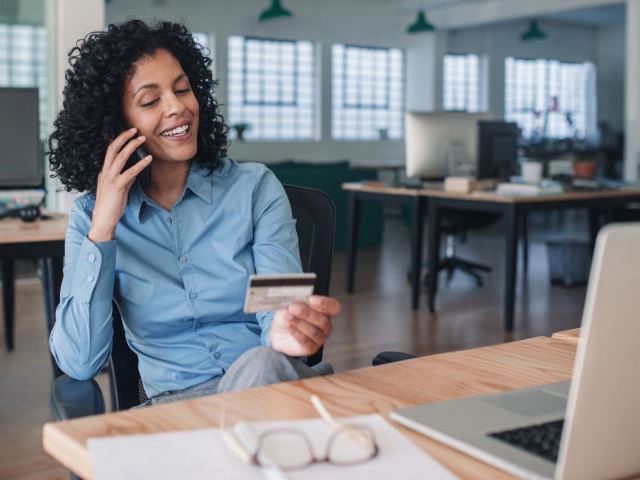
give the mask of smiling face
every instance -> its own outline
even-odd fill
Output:
[[[197,139],[199,116],[199,104],[190,86],[188,78],[177,59],[165,49],[159,49],[151,56],[144,57],[136,62],[132,76],[126,80],[123,99],[123,110],[126,123],[131,127],[137,127],[139,135],[144,135],[146,140],[143,146],[153,157],[153,163],[187,161],[193,158],[197,151]]]

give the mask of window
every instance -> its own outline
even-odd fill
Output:
[[[398,49],[359,47],[344,45],[334,45],[332,51],[332,138],[342,140],[359,140],[400,139],[403,135],[403,88],[404,64],[402,51]]]
[[[266,39],[235,36],[230,36],[228,43],[228,87],[229,119],[231,125],[244,123],[249,126],[243,137],[248,140],[309,140],[315,138],[314,106],[315,88],[314,48],[312,42]]]
[[[40,26],[0,24],[0,87],[38,87],[39,94],[40,135],[42,139],[46,138],[47,132],[47,88],[46,57],[47,53],[46,32],[45,28]]]
[[[569,138],[584,139],[592,135],[596,129],[596,106],[595,69],[592,63],[564,63],[559,61],[538,59],[534,60],[507,58],[505,62],[505,119],[517,122],[522,130],[524,138],[535,140],[543,138]]]
[[[478,55],[468,54],[448,54],[444,57],[443,80],[443,106],[444,110],[455,111],[478,112],[486,110],[483,63],[481,59]]]

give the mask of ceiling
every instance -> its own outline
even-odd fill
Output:
[[[624,2],[616,5],[610,5],[599,7],[560,12],[545,15],[540,17],[562,22],[599,27],[618,25],[624,24],[625,20],[625,7]],[[362,3],[380,5],[388,5],[401,12],[417,12],[420,8],[425,8],[428,14],[429,9],[434,9],[445,8],[449,6],[474,3],[479,4],[492,1],[490,0],[360,0]],[[529,1],[527,0],[511,0],[514,1]]]

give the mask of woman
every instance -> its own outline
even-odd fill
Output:
[[[313,296],[308,304],[293,304],[283,310],[252,315],[241,312],[248,275],[255,273],[284,273],[301,271],[295,226],[286,194],[274,175],[261,164],[237,164],[226,156],[227,128],[217,110],[210,62],[184,26],[163,22],[152,28],[140,21],[130,21],[87,36],[71,53],[62,111],[58,114],[49,143],[51,167],[66,189],[84,192],[71,212],[66,241],[64,279],[49,346],[60,368],[75,379],[88,379],[98,372],[110,353],[112,338],[112,298],[116,300],[122,314],[128,345],[138,354],[140,374],[151,404],[327,373],[330,365],[313,370],[294,357],[310,355],[323,345],[331,330],[331,316],[339,314],[341,304],[329,297]],[[126,161],[143,145],[142,160],[132,165]],[[150,170],[148,181],[135,181]]]

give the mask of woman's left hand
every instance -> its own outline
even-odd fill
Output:
[[[341,310],[341,305],[335,298],[324,296],[314,295],[309,298],[309,304],[299,303],[293,303],[285,309],[276,311],[274,317],[269,334],[272,349],[290,356],[303,356],[312,355],[323,345],[330,334],[332,329],[331,317],[339,314]]]

